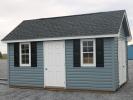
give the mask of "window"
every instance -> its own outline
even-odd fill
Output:
[[[31,66],[31,47],[30,43],[20,43],[20,66]]]
[[[95,39],[83,39],[85,40],[81,40],[81,66],[96,66],[96,56],[95,58],[96,54],[96,50],[94,49],[96,49],[95,45],[96,47],[95,43]]]

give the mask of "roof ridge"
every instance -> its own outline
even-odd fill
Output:
[[[98,12],[90,13],[79,14],[69,15],[59,16],[51,17],[41,18],[35,19],[23,20],[26,21],[31,21],[38,20],[51,19],[60,18],[69,17],[78,16],[89,15],[100,14],[105,13],[116,12],[120,12],[121,11],[126,12],[126,10],[122,9],[124,10],[119,10],[105,11]]]

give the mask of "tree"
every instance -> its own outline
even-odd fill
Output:
[[[2,54],[0,50],[0,58],[2,58]]]

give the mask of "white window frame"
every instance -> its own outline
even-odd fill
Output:
[[[85,67],[96,67],[96,39],[81,39],[80,42],[80,48],[81,52],[80,50],[81,60],[81,68],[82,66]],[[93,64],[84,64],[83,61],[83,41],[93,41]]]
[[[20,56],[19,54],[20,62],[20,66],[31,66],[31,43],[27,42],[29,43],[25,42],[27,43],[20,43],[19,46],[19,50],[20,54],[19,52]],[[25,45],[23,44],[28,44],[29,46],[29,64],[23,64],[22,61],[22,55],[21,57],[22,53],[21,50],[22,52],[21,48],[21,45]]]

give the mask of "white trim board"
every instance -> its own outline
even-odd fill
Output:
[[[118,37],[118,34],[110,34],[108,35],[100,35],[86,36],[77,36],[67,37],[63,37],[49,38],[36,39],[32,39],[18,40],[14,40],[4,41],[2,42],[9,43],[20,42],[24,42],[37,41],[47,41],[58,40],[62,40],[75,39],[82,39],[89,38],[87,39],[92,38],[99,38],[112,37]]]
[[[129,43],[132,39],[131,30],[130,32],[129,22],[128,21],[126,12],[124,12],[124,14],[119,28],[118,36],[120,36],[120,30],[121,30],[124,18],[126,19],[126,21],[129,33],[130,36],[127,36],[127,40]]]

